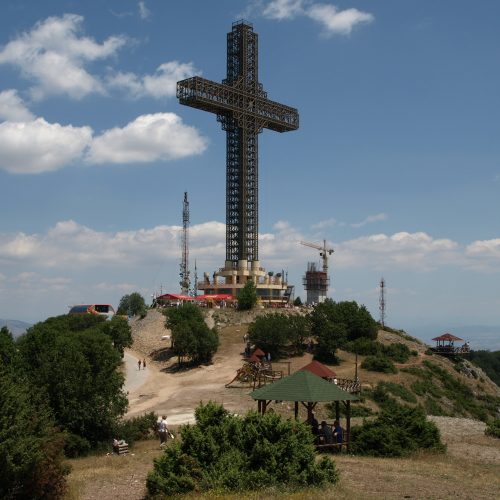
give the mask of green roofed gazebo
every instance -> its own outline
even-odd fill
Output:
[[[350,430],[350,405],[351,401],[359,400],[359,398],[341,389],[336,385],[329,382],[306,370],[302,370],[281,379],[254,391],[250,395],[253,399],[258,401],[258,409],[259,413],[264,414],[268,406],[271,401],[293,401],[295,404],[295,418],[298,418],[299,402],[307,409],[307,417],[309,422],[312,418],[312,413],[315,407],[318,402],[336,402],[336,419],[339,420],[339,403],[341,400],[346,407],[346,440],[349,444]]]

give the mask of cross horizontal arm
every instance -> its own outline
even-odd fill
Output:
[[[232,86],[215,82],[199,77],[194,77],[177,82],[177,96],[181,104],[218,114],[232,113],[236,119],[241,116],[247,118],[255,118],[260,122],[262,127],[279,132],[293,131],[299,128],[299,118],[298,111],[294,108],[286,106]]]

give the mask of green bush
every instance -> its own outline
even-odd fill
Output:
[[[256,305],[257,301],[257,294],[256,287],[253,281],[249,280],[244,286],[239,293],[237,297],[238,303],[238,310],[251,310]]]
[[[154,461],[154,469],[147,477],[148,494],[152,496],[167,496],[194,491],[207,491],[211,490],[232,492],[276,487],[283,488],[293,488],[336,483],[338,478],[334,463],[325,457],[316,462],[312,435],[307,425],[290,419],[282,419],[278,414],[270,413],[262,416],[250,411],[245,417],[238,417],[231,414],[221,406],[211,402],[196,409],[196,424],[182,427],[181,432],[182,439],[167,448],[162,456]]]
[[[153,411],[140,416],[118,422],[115,428],[114,435],[117,438],[125,440],[130,446],[136,441],[148,439],[155,437],[155,432],[158,416]]]
[[[394,361],[399,363],[403,363],[407,362],[411,355],[411,351],[405,344],[397,343],[392,343],[386,346],[383,346],[383,354],[388,357]]]
[[[398,457],[407,456],[420,449],[438,451],[444,451],[445,447],[441,442],[439,431],[433,423],[426,420],[425,413],[421,407],[409,407],[392,403],[382,410],[378,417],[374,420],[369,422],[365,421],[362,426],[356,426],[351,429],[351,439],[352,451],[357,454],[364,455],[392,457]]]
[[[441,416],[446,416],[446,413],[439,404],[436,400],[431,397],[427,397],[425,400],[424,404],[425,406],[425,410],[428,415]]]
[[[383,382],[379,382],[378,386],[403,400],[410,403],[417,403],[417,399],[414,394],[403,385],[392,382],[385,381]]]
[[[490,422],[487,426],[485,430],[485,434],[496,438],[500,438],[500,419],[496,417],[496,419]]]
[[[372,371],[387,373],[397,373],[397,369],[389,358],[378,355],[379,356],[367,356],[361,364],[361,368]]]
[[[81,436],[73,433],[67,433],[65,442],[64,451],[65,456],[69,458],[73,458],[85,456],[91,451],[92,447],[91,443],[88,440]]]

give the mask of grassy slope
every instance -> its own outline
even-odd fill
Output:
[[[331,490],[320,492],[313,490],[285,496],[300,499],[323,497],[328,498],[400,498],[406,495],[422,498],[494,498],[500,489],[500,441],[493,438],[465,435],[460,437],[460,447],[450,441],[447,455],[435,455],[423,454],[407,459],[378,459],[343,455],[335,458],[341,474],[341,483]],[[104,500],[114,498],[141,499],[145,492],[144,483],[147,473],[152,467],[153,459],[161,453],[156,440],[137,443],[130,455],[125,457],[107,456],[90,457],[69,461],[73,469],[69,479],[71,499],[98,498]],[[438,356],[425,355],[426,346],[401,337],[396,333],[380,332],[379,339],[382,343],[405,342],[410,349],[418,350],[418,356],[412,356],[407,364],[397,364],[398,368],[421,365],[426,359],[441,367],[452,376],[473,390],[474,394],[499,395],[499,388],[486,377],[471,378],[457,372],[450,361]],[[408,387],[417,379],[414,375],[400,371],[393,375],[371,372],[359,369],[359,376],[365,389],[373,388],[380,381],[392,381]],[[339,377],[352,378],[354,373],[354,354],[341,352],[342,365],[333,367]],[[231,332],[239,337],[244,333],[246,321],[252,320],[250,316],[242,321],[231,318],[238,326],[224,329],[221,339],[223,343],[236,341],[225,334]],[[248,495],[247,498],[269,498],[280,497],[279,492],[268,492],[263,495]],[[309,362],[305,358],[292,360],[292,371]],[[326,410],[318,407],[318,418],[326,418]],[[456,439],[456,435],[443,433],[445,441]],[[248,399],[248,390],[241,390],[241,399]],[[289,415],[286,407],[281,406],[277,411]],[[444,408],[448,408],[452,414],[453,404],[445,402]],[[377,405],[368,399],[366,404],[376,409]],[[239,496],[221,496],[220,498],[243,498]],[[419,402],[423,403],[426,398],[418,396]],[[224,320],[221,313],[216,321]],[[227,325],[227,321],[221,321],[223,326]],[[473,449],[478,453],[467,453]],[[363,361],[360,355],[358,362]],[[197,495],[190,498],[201,498]]]

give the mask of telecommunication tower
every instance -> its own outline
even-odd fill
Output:
[[[385,281],[383,277],[382,277],[380,281],[380,294],[379,301],[380,319],[380,323],[383,329],[385,326]]]
[[[187,192],[185,192],[184,196],[182,217],[183,221],[183,228],[181,240],[182,254],[180,268],[180,281],[181,293],[187,295],[190,289],[189,255],[189,204]]]

